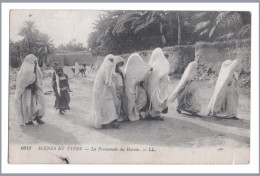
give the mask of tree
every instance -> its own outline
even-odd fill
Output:
[[[201,12],[197,13],[193,16],[193,20],[198,22],[195,25],[194,33],[198,35],[204,39],[204,40],[215,41],[222,41],[232,39],[239,39],[246,38],[250,36],[250,29],[251,23],[250,16],[251,16],[249,12],[239,12],[225,11],[223,12]]]
[[[9,47],[10,53],[9,51],[10,63],[11,67],[15,67],[13,68],[19,67],[21,63],[20,56],[20,51],[19,42],[14,42],[11,40],[10,39]]]
[[[44,62],[46,65],[47,61],[47,56],[50,54],[54,54],[55,50],[51,40],[49,36],[40,32],[35,24],[35,22],[31,21],[25,21],[23,27],[20,29],[19,34],[20,35],[24,37],[19,43],[20,48],[19,49],[22,54],[23,58],[24,57],[29,54],[33,54],[37,56],[39,64],[39,66],[43,66]]]
[[[99,19],[95,23],[95,30],[89,35],[88,42],[88,49],[94,54],[99,54],[103,55],[110,54],[116,54],[129,53],[141,50],[153,49],[157,47],[164,47],[168,46],[193,44],[198,41],[206,41],[210,42],[215,41],[221,41],[234,38],[235,39],[241,39],[250,37],[251,25],[250,16],[251,16],[249,12],[220,12],[214,11],[207,12],[185,11],[107,11],[106,13],[101,15]]]
[[[76,41],[76,39],[72,39],[69,43],[65,45],[61,44],[58,46],[58,50],[64,50],[72,52],[79,51],[85,51],[88,49],[85,47],[83,47],[83,43],[79,42]],[[58,51],[60,52],[62,52],[60,51]],[[62,51],[63,52],[65,51]]]
[[[32,49],[34,46],[35,41],[37,41],[37,33],[39,33],[39,32],[36,27],[35,23],[32,21],[26,21],[25,20],[24,25],[20,30],[18,34],[24,37],[23,40],[24,45],[26,45],[26,48],[24,48],[27,55],[28,54],[32,54]]]
[[[49,36],[45,34],[39,33],[38,39],[34,44],[33,50],[32,48],[34,54],[38,57],[39,65],[41,67],[44,65],[42,64],[48,65],[47,60],[47,56],[55,53],[55,48],[53,44],[52,45],[52,41]]]

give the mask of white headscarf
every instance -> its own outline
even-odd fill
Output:
[[[17,99],[20,97],[22,93],[28,85],[28,79],[32,78],[37,77],[36,83],[41,89],[42,81],[42,74],[40,68],[39,69],[37,62],[37,58],[32,54],[30,54],[26,56],[18,73],[16,81],[16,86],[15,99]],[[36,63],[36,73],[34,73],[35,65]]]
[[[196,77],[198,64],[196,61],[192,61],[194,62],[190,62],[188,66],[186,68],[182,76],[182,77],[177,86],[173,92],[169,97],[169,101],[174,101],[178,96],[180,92],[185,86],[186,82],[192,80]]]
[[[237,66],[238,62],[237,58],[236,60],[233,61],[229,60],[224,61],[221,67],[221,69],[219,73],[218,80],[217,80],[213,95],[211,98],[210,102],[208,106],[209,111],[212,111],[213,113],[215,106],[216,102],[218,101],[220,96],[224,93],[224,91],[228,84],[230,80],[233,76],[233,74]]]
[[[166,58],[165,57],[163,52],[161,48],[156,48],[152,53],[152,54],[148,63],[148,65],[152,67],[154,69],[147,80],[147,87],[148,93],[150,97],[150,105],[152,101],[154,101],[153,105],[154,110],[158,110],[160,109],[159,105],[161,105],[168,97],[168,86],[170,82],[168,75],[170,70],[170,64]]]

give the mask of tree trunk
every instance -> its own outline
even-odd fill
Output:
[[[178,45],[182,44],[181,43],[181,31],[180,18],[179,13],[178,16]]]

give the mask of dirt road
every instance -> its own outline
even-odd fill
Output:
[[[194,117],[178,114],[175,109],[176,102],[169,104],[169,113],[165,115],[165,121],[152,121],[142,120],[134,122],[123,122],[120,129],[112,129],[98,130],[92,127],[90,113],[94,75],[88,75],[87,78],[74,78],[69,80],[70,86],[73,91],[71,95],[70,111],[67,111],[65,115],[59,115],[57,111],[53,108],[55,98],[52,92],[47,91],[52,91],[51,82],[51,76],[45,77],[44,82],[46,105],[46,109],[44,118],[45,124],[41,126],[20,127],[16,118],[15,111],[13,107],[14,99],[13,89],[11,92],[10,99],[9,132],[9,140],[10,144],[18,145],[23,144],[42,145],[90,145],[100,144],[104,145],[108,144],[123,145],[147,145],[163,147],[187,147],[191,148],[206,147],[216,147],[220,148],[231,147],[241,147],[249,150],[250,144],[250,102],[249,97],[240,94],[239,105],[239,111],[238,116],[239,120],[229,120],[225,119],[219,120],[214,118],[204,117]],[[202,107],[202,114],[206,114],[206,108],[213,91],[214,87],[207,82],[199,82]],[[173,80],[170,86],[170,90],[174,89],[179,80]]]

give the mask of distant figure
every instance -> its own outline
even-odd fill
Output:
[[[82,77],[84,77],[85,79],[86,75],[86,69],[87,71],[86,67],[86,64],[83,64],[83,68],[80,68],[79,71],[81,73]]]
[[[78,62],[75,62],[75,76],[78,76],[79,74],[80,64],[79,66]]]
[[[52,66],[53,68],[53,72],[54,70],[53,74],[55,74],[57,66],[58,68],[59,66],[60,65],[56,62],[54,62]]]
[[[173,101],[177,98],[178,101],[177,112],[180,113],[183,111],[187,112],[193,115],[194,116],[199,116],[198,114],[200,111],[201,106],[198,100],[198,88],[195,80],[197,72],[197,69],[198,63],[195,61],[189,63],[182,76],[182,77],[177,86],[173,92],[170,96],[168,100]]]
[[[103,128],[119,128],[119,124],[117,122],[117,114],[115,102],[116,95],[116,91],[115,86],[113,82],[113,76],[115,73],[116,64],[117,62],[115,58],[116,57],[111,54],[106,56],[102,64],[97,73],[95,80],[93,91],[92,109],[91,113],[93,120],[93,126],[98,129]]]
[[[61,66],[57,67],[55,73],[53,74],[52,83],[53,88],[56,98],[55,102],[55,106],[53,106],[57,109],[59,109],[59,113],[62,115],[64,114],[65,110],[70,110],[69,104],[70,102],[70,96],[69,92],[70,90],[68,81],[68,77],[67,75],[63,73],[63,70]]]
[[[71,67],[71,69],[74,74],[75,77],[75,68],[73,67]]]
[[[223,118],[230,118],[237,119],[236,114],[237,116],[238,100],[238,85],[237,87],[238,81],[238,76],[235,71],[236,68],[238,63],[238,60],[230,61],[232,60],[227,60],[225,61],[224,61],[221,67],[218,78],[213,95],[208,106],[209,110],[209,116],[213,116]]]
[[[43,88],[42,81],[43,77],[40,68],[38,67],[37,58],[33,55],[31,54],[26,56],[18,73],[18,75],[16,81],[15,104],[16,109],[19,121],[21,125],[26,125],[26,126],[35,124],[32,122],[34,121],[41,126],[44,122],[40,119],[43,117],[44,113],[44,106],[45,104],[43,94]]]

